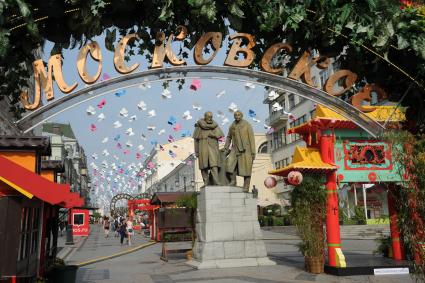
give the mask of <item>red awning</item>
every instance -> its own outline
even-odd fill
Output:
[[[0,155],[0,180],[29,198],[35,197],[43,201],[53,205],[57,205],[68,208],[84,205],[84,200],[80,198],[78,194],[70,192],[70,188],[69,184],[59,184],[52,182],[6,158]]]

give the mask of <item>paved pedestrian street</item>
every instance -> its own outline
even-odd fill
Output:
[[[121,245],[118,238],[110,237],[106,239],[100,226],[94,225],[90,235],[74,252],[70,254],[66,260],[68,264],[79,264],[95,259],[100,259],[100,261],[82,266],[78,269],[77,282],[85,283],[106,282],[129,283],[133,282],[154,283],[181,283],[185,282],[196,283],[237,283],[248,282],[252,283],[295,282],[299,283],[308,282],[414,282],[409,275],[356,276],[338,277],[324,274],[316,275],[305,272],[303,258],[298,251],[296,236],[281,232],[263,231],[263,236],[265,240],[269,257],[276,262],[276,266],[200,270],[196,270],[186,265],[186,260],[184,254],[171,254],[169,262],[160,261],[161,244],[157,243],[139,250],[114,257],[110,259],[101,260],[105,257],[124,252],[149,242],[149,239],[139,234],[135,235],[133,246]],[[376,244],[373,240],[344,240],[343,245],[347,257],[354,256],[367,258],[371,257]]]

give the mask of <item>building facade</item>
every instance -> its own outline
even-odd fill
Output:
[[[291,163],[296,146],[305,146],[305,143],[298,134],[287,134],[287,130],[300,125],[311,119],[315,115],[316,103],[312,101],[290,93],[279,93],[279,97],[275,98],[267,92],[263,102],[269,106],[269,116],[266,120],[266,124],[274,129],[268,136],[268,142],[270,149],[272,165],[274,169],[284,168]],[[315,66],[311,68],[311,74],[313,83],[320,89],[324,86],[327,80],[338,68],[338,64],[330,64],[326,69],[320,69]],[[285,205],[289,205],[290,193],[293,187],[285,183],[283,178],[277,177],[277,181],[276,192],[283,201]]]
[[[64,163],[64,172],[59,177],[58,183],[70,183],[72,192],[78,192],[82,198],[84,198],[86,206],[91,206],[90,194],[91,186],[90,176],[88,174],[87,158],[84,151],[84,147],[80,146],[70,125],[69,124],[53,123],[45,123],[42,127],[42,135],[50,137],[51,141],[52,151],[51,157],[46,157],[46,159],[57,160],[62,160]]]
[[[144,162],[139,174],[142,179],[139,189],[139,193],[148,193],[152,194],[158,190],[158,183],[185,160],[190,156],[194,154],[194,142],[191,137],[187,137],[167,144],[154,146],[149,155]]]

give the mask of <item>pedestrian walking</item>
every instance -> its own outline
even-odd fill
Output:
[[[126,224],[124,220],[122,220],[119,224],[119,229],[118,229],[120,236],[120,243],[123,244],[124,239],[126,236]]]
[[[109,234],[110,226],[109,218],[105,216],[103,220],[103,227],[105,235],[105,238],[108,238]]]
[[[117,219],[115,219],[114,222],[115,229],[114,236],[115,237],[119,237],[119,220]]]
[[[65,229],[65,225],[64,221],[61,220],[59,224],[60,236],[63,236],[63,232]]]
[[[128,219],[126,223],[127,234],[128,240],[128,245],[131,246],[132,244],[131,240],[134,233],[133,230],[133,217],[131,216],[126,219]]]
[[[111,231],[114,233],[116,230],[115,222],[114,221],[113,217],[111,217],[109,222],[110,222]]]

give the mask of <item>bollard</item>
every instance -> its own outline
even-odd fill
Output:
[[[66,241],[65,245],[74,245],[73,238],[73,225],[67,225],[66,236]]]

